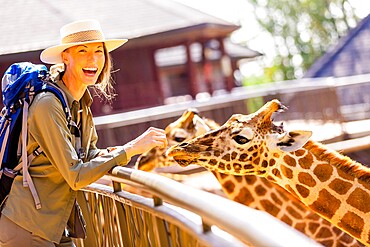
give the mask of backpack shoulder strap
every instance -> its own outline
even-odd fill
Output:
[[[31,162],[36,156],[40,155],[43,151],[39,145],[31,154],[27,156],[27,153],[25,149],[25,143],[27,142],[22,142],[23,146],[22,155],[22,163],[18,164],[17,169],[23,169],[23,186],[29,187],[33,196],[35,203],[37,209],[41,208],[41,203],[35,187],[33,183],[32,179],[28,171],[28,167]],[[67,104],[67,99],[65,93],[58,87],[54,84],[49,82],[45,82],[41,89],[35,94],[42,92],[50,92],[54,94],[59,100],[61,104],[67,120],[68,126],[73,129],[77,129],[78,137],[80,139],[80,134],[79,130],[77,126],[72,119],[70,110]],[[24,115],[23,118],[26,122],[23,122],[22,127],[22,134],[24,133],[23,129],[27,127],[27,119],[27,115]],[[28,104],[24,104],[23,114],[28,112]],[[26,134],[22,135],[24,141],[27,139]]]
[[[55,84],[50,82],[46,82],[41,89],[40,92],[50,92],[54,94],[59,100],[62,106],[64,112],[68,123],[69,125],[72,119],[70,110],[67,103],[67,99],[65,93]]]
[[[53,94],[60,100],[61,103],[67,119],[68,126],[71,130],[72,133],[75,137],[76,141],[75,146],[75,150],[80,158],[83,158],[83,151],[81,148],[81,135],[80,130],[77,125],[72,119],[71,113],[68,105],[67,104],[67,99],[65,94],[56,84],[48,82],[47,81],[41,90],[41,91],[54,93]]]

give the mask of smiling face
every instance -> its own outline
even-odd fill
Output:
[[[291,152],[303,146],[310,137],[312,133],[309,131],[295,131],[289,132],[285,131],[282,125],[278,126],[272,122],[273,113],[286,109],[279,101],[275,100],[269,102],[254,114],[247,115],[237,114],[233,115],[225,124],[218,129],[207,133],[187,142],[184,142],[171,148],[167,154],[172,157],[182,166],[186,166],[192,164],[197,164],[222,173],[237,175],[257,174],[260,175],[266,174],[273,164],[266,161],[273,160],[282,155],[283,152]]]
[[[105,61],[105,55],[104,44],[100,42],[74,46],[67,49],[62,53],[62,59],[66,66],[66,75],[69,81],[73,81],[75,84],[79,84],[87,87],[88,86],[93,85],[97,82],[98,78],[104,67]]]

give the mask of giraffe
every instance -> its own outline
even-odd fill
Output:
[[[183,113],[181,117],[174,122],[169,124],[165,129],[165,134],[166,132],[168,147],[173,146],[186,140],[188,140],[212,130],[219,128],[219,125],[211,119],[202,118],[196,109],[188,109]],[[146,171],[151,171],[158,167],[167,167],[172,166],[177,164],[172,158],[167,156],[166,153],[167,148],[156,147],[152,149],[145,153],[139,156],[135,164],[135,168]]]
[[[273,122],[272,117],[275,112],[280,112],[286,109],[277,99],[268,102],[254,114],[247,115],[235,114],[223,125],[218,129],[199,136],[191,140],[174,146],[167,151],[168,155],[173,157],[180,165],[184,166],[193,163],[227,174],[240,175],[257,175],[277,184],[288,191],[313,211],[364,244],[370,246],[370,169],[333,150],[327,149],[324,145],[310,140],[312,132],[308,131],[285,131],[283,125],[276,126]]]
[[[222,189],[227,198],[235,201],[250,207],[264,211],[279,219],[325,246],[363,246],[362,244],[324,219],[319,216],[286,191],[278,186],[261,177],[257,177],[253,175],[242,175],[225,174],[214,170],[213,173],[222,187]],[[221,127],[212,120],[200,117],[198,112],[193,110],[189,110],[184,112],[180,118],[166,127],[165,129],[169,145],[169,147],[194,138],[209,131]],[[137,169],[148,171],[152,171],[157,167],[172,166],[176,163],[173,158],[166,155],[165,149],[155,148],[139,157],[135,165]]]

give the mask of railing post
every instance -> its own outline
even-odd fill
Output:
[[[163,205],[163,200],[160,198],[156,196],[153,196],[153,200],[154,204],[155,207]]]
[[[207,224],[203,221],[203,218],[202,220],[202,227],[203,233],[207,233],[207,232],[211,231],[211,225]]]
[[[122,191],[121,183],[113,181],[113,190],[115,193],[118,192]]]

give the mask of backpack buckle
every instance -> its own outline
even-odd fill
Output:
[[[37,156],[41,154],[41,152],[39,152],[36,148],[33,152],[34,155]]]
[[[4,167],[6,168],[2,169],[2,175],[4,175],[10,178],[15,178],[17,176],[18,172],[13,170],[13,169],[8,168]]]

